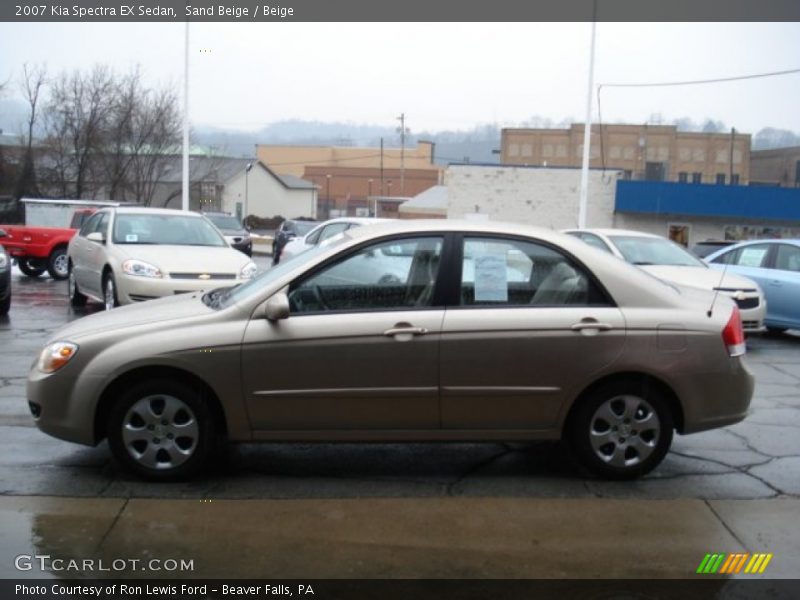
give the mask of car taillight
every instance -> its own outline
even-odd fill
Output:
[[[744,355],[746,351],[746,346],[739,308],[734,305],[732,313],[725,327],[722,332],[722,338],[730,356],[734,357]]]

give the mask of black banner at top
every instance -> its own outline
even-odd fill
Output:
[[[603,22],[755,22],[800,21],[800,2],[796,0],[404,0],[396,1],[374,0],[46,0],[6,0],[0,4],[0,20],[10,22],[179,22],[183,21],[228,22],[514,22],[598,21]]]

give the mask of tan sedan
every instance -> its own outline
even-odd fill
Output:
[[[82,306],[90,297],[103,303],[107,310],[117,306],[177,294],[206,290],[224,285],[234,286],[253,277],[258,269],[248,257],[233,249],[207,218],[198,214],[175,210],[120,207],[101,210],[94,214],[71,240],[68,247],[68,286],[70,302],[74,306]]]
[[[737,306],[727,297],[670,285],[571,236],[522,226],[452,221],[414,221],[372,225],[348,231],[330,245],[314,248],[237,287],[172,297],[82,318],[53,334],[28,375],[28,399],[39,429],[57,437],[92,446],[107,437],[118,461],[143,476],[160,480],[194,475],[216,451],[218,441],[383,441],[538,440],[563,438],[580,464],[595,475],[613,478],[634,478],[656,467],[668,451],[674,430],[686,434],[735,423],[746,417],[754,383],[744,359],[745,345]]]

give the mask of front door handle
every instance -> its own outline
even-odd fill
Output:
[[[409,340],[415,336],[424,335],[428,333],[428,329],[421,327],[415,327],[409,324],[399,323],[398,324],[382,333],[388,337],[393,337],[401,341]]]
[[[572,325],[571,328],[574,331],[592,330],[603,331],[607,331],[612,329],[612,325],[595,321],[582,321]]]

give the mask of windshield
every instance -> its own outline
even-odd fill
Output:
[[[318,223],[315,221],[296,221],[294,224],[294,229],[298,236],[302,236],[306,234],[312,230]]]
[[[704,263],[680,246],[664,238],[632,236],[618,236],[614,235],[609,237],[624,257],[627,262],[637,265],[657,265],[707,267]]]
[[[312,260],[317,256],[329,250],[331,245],[319,246],[311,248],[274,266],[268,270],[258,275],[253,279],[237,286],[226,290],[213,299],[216,302],[211,302],[204,299],[211,306],[224,308],[238,302],[259,294],[273,283],[302,264]]]
[[[114,244],[156,244],[222,247],[228,246],[224,239],[214,227],[205,219],[201,217],[169,214],[124,214],[117,214],[114,225],[113,240]]]
[[[228,215],[205,215],[215,226],[221,229],[236,230],[242,229],[242,225],[234,216]]]

